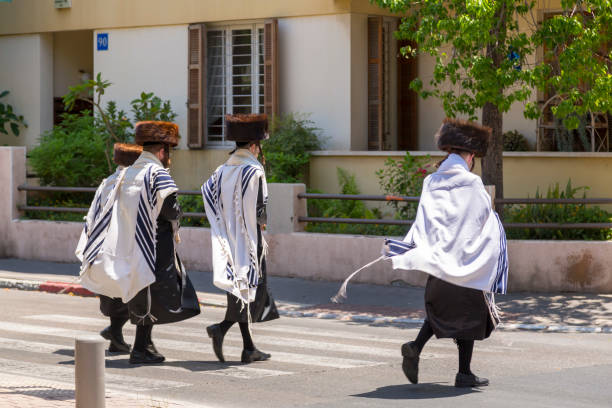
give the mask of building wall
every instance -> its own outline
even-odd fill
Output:
[[[505,152],[504,157],[504,196],[511,198],[534,197],[537,188],[545,194],[549,185],[558,182],[563,189],[571,178],[572,186],[589,186],[587,196],[595,198],[612,198],[612,187],[608,175],[612,174],[612,153],[568,153],[546,152]],[[384,167],[384,163],[387,158],[401,159],[405,152],[318,152],[311,158],[309,187],[329,193],[340,193],[336,174],[338,166],[355,175],[356,182],[362,194],[382,194],[375,171]],[[444,153],[437,151],[430,152],[411,152],[416,156],[430,155],[432,163],[440,159]],[[480,160],[476,160],[475,173],[480,174]]]
[[[91,75],[93,72],[93,35],[92,31],[84,30],[82,31],[66,31],[53,33],[53,91],[54,97],[62,97],[69,91],[69,87],[79,84],[81,80],[81,74],[78,70],[83,70]]]
[[[178,115],[175,119],[182,137],[179,144],[179,148],[185,148],[187,123],[186,109],[187,95],[187,25],[104,30],[94,30],[93,42],[99,32],[108,33],[109,43],[107,51],[97,51],[94,43],[94,72],[102,74],[102,78],[112,83],[103,97],[103,103],[113,99],[131,118],[130,101],[139,97],[141,92],[153,92],[164,100],[170,100],[172,108]]]
[[[173,2],[165,0],[99,0],[73,1],[70,9],[55,9],[52,1],[28,0],[20,0],[9,3],[0,3],[0,35],[110,28],[125,28],[142,26],[173,25],[187,24],[200,21],[210,22],[255,19],[292,17],[349,13],[353,12],[391,15],[390,13],[370,4],[368,0],[318,0],[298,1],[276,0],[255,1],[251,0],[181,0],[179,7]]]
[[[327,149],[351,150],[351,29],[352,19],[350,14],[279,19],[279,85],[281,113],[296,112],[310,114],[310,118],[322,131],[322,135],[327,139]]]
[[[9,90],[10,94],[2,99],[3,103],[11,104],[17,114],[23,115],[28,128],[22,128],[18,137],[11,135],[0,135],[0,145],[16,145],[32,147],[37,144],[41,133],[52,128],[53,112],[53,34],[33,34],[35,35],[0,36],[0,91]]]

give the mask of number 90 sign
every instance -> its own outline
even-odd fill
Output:
[[[97,50],[99,51],[103,51],[108,50],[108,41],[109,43],[108,37],[108,33],[98,33],[97,36]]]

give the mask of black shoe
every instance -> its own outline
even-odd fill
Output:
[[[489,380],[485,378],[480,378],[473,374],[469,374],[457,373],[455,381],[455,387],[472,387],[489,386]]]
[[[403,371],[408,380],[413,384],[418,384],[418,373],[419,357],[419,353],[416,347],[413,342],[409,342],[405,343],[401,346],[401,353],[403,357],[403,361],[402,366]]]
[[[165,359],[165,357],[160,353],[159,353],[154,344],[151,340],[145,347],[145,350],[152,355],[158,357],[162,357],[160,358]]]
[[[207,327],[206,330],[208,335],[212,340],[213,349],[216,356],[220,362],[225,362],[223,351],[223,345],[224,335],[219,324],[215,324]]]
[[[166,358],[160,354],[156,355],[151,353],[147,350],[141,351],[133,350],[130,354],[129,363],[132,364],[155,364],[162,363]]]
[[[109,352],[118,353],[123,353],[125,354],[130,353],[130,345],[125,342],[121,333],[115,335],[111,330],[110,325],[100,332],[100,335],[105,339],[110,341],[111,343],[108,350]]]
[[[271,356],[270,354],[262,352],[261,351],[256,349],[252,350],[249,350],[243,349],[241,357],[241,362],[242,362],[247,364],[256,361],[263,361],[268,360]]]

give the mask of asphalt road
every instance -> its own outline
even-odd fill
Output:
[[[612,334],[511,332],[495,332],[490,339],[477,343],[472,366],[474,372],[491,380],[491,386],[480,389],[457,389],[453,386],[457,365],[457,348],[451,340],[433,340],[424,348],[420,368],[420,385],[408,384],[401,371],[400,345],[416,336],[417,327],[377,326],[349,322],[304,318],[284,318],[254,326],[254,341],[259,348],[272,354],[271,361],[242,365],[239,360],[242,345],[238,327],[233,328],[226,338],[225,353],[229,363],[223,364],[216,361],[204,329],[206,325],[222,319],[225,310],[208,306],[199,317],[181,323],[156,327],[152,333],[158,348],[169,360],[160,366],[130,366],[126,356],[107,356],[106,382],[108,391],[129,393],[161,400],[182,401],[205,407],[445,407],[612,407]],[[98,310],[98,299],[2,289],[0,300],[0,377],[34,378],[43,385],[50,382],[72,388],[74,367],[73,352],[74,336],[98,333],[107,323]],[[133,341],[133,329],[128,324],[125,331],[127,341]]]

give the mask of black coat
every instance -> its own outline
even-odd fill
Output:
[[[267,283],[266,261],[264,257],[262,262],[261,273],[258,283],[255,300],[249,303],[252,322],[260,322],[278,319],[279,315],[273,298],[268,290]],[[242,308],[242,304],[238,298],[227,292],[227,307],[225,320],[236,322],[248,322],[247,307]],[[265,225],[267,221],[266,207],[263,201],[262,188],[262,182],[260,178],[259,183],[257,206],[257,217],[258,221],[257,230],[257,251],[258,259],[261,257],[263,250],[261,225]]]
[[[171,323],[187,319],[201,313],[195,290],[185,271],[177,269],[181,264],[175,249],[172,222],[180,220],[181,210],[177,200],[177,195],[173,193],[165,199],[157,220],[155,274],[155,282],[142,290],[132,299],[128,303],[131,323],[145,325]],[[151,298],[151,308],[150,313],[155,317],[154,321],[148,317],[143,320],[140,316],[144,316],[147,312],[149,290]]]
[[[482,340],[489,337],[494,328],[493,321],[483,291],[459,286],[444,281],[430,275],[426,284],[425,297],[425,303],[427,318],[437,338],[450,338],[468,340]]]
[[[99,295],[100,301],[100,310],[102,313],[104,315],[111,318],[129,319],[128,305],[123,302],[121,298],[113,298],[102,295]]]

